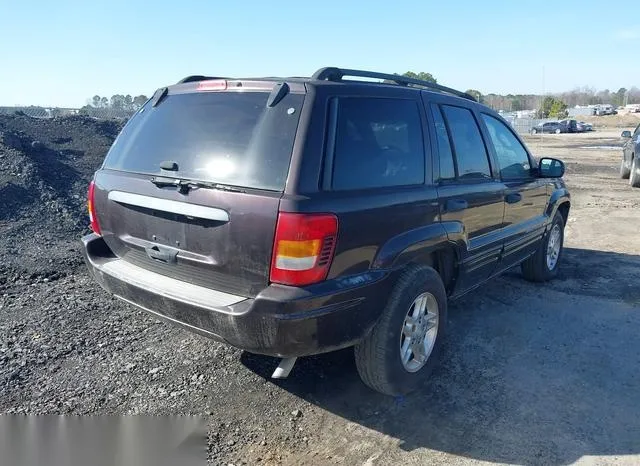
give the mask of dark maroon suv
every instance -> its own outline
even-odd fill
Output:
[[[404,393],[416,387],[431,371],[441,346],[447,317],[447,299],[463,294],[508,268],[521,264],[525,278],[542,282],[555,276],[562,253],[563,233],[569,210],[569,194],[562,180],[565,165],[554,159],[534,160],[520,138],[497,113],[475,101],[471,96],[439,85],[394,75],[325,67],[309,78],[228,79],[193,76],[160,90],[126,123],[89,188],[89,210],[93,233],[83,238],[85,258],[91,273],[102,287],[127,302],[188,329],[248,351],[284,358],[274,376],[286,376],[297,357],[354,346],[358,371],[367,385],[386,394]],[[381,82],[349,80],[347,76],[377,79]]]

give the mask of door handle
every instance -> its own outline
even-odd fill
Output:
[[[150,247],[146,247],[145,250],[148,256],[149,257],[154,260],[166,263],[175,263],[178,252],[177,250],[168,249],[159,247],[158,244]]]
[[[461,199],[450,199],[445,202],[445,212],[455,212],[462,211],[468,208],[468,201]]]
[[[522,195],[519,193],[510,193],[505,196],[505,200],[508,204],[512,204],[520,202],[522,199]]]

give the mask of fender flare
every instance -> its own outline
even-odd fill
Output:
[[[568,190],[563,185],[563,187],[555,189],[551,195],[545,212],[549,223],[552,221],[559,207],[563,204],[570,204],[570,195]]]
[[[452,225],[447,229],[448,223],[458,224],[460,222],[437,222],[430,225],[421,227],[405,232],[390,239],[379,249],[372,263],[371,269],[396,269],[411,263],[419,263],[424,264],[429,263],[432,253],[445,248],[453,250],[455,254],[457,264],[462,256],[461,248],[466,244],[460,237],[458,241],[453,241],[448,234],[461,229]]]

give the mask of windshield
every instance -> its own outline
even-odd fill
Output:
[[[266,106],[269,92],[201,92],[194,93],[170,94],[154,108],[149,102],[133,117],[120,134],[107,155],[103,168],[139,173],[177,177],[246,187],[280,191],[284,189],[300,112],[304,97],[300,94],[289,94],[273,107]],[[179,168],[175,171],[160,171],[161,162],[175,162]]]

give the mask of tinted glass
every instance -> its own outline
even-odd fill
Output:
[[[160,174],[160,162],[165,161],[175,161],[180,169],[176,172],[170,172],[170,176],[248,187],[282,191],[287,177],[303,95],[290,94],[274,107],[268,109],[266,102],[269,94],[265,92],[201,92],[170,95],[156,107],[147,104],[140,113],[135,115],[116,140],[105,160],[105,168],[148,174]]]
[[[500,173],[503,180],[525,178],[530,177],[530,165],[528,155],[525,149],[506,125],[494,117],[482,113],[482,117],[486,125],[497,156],[500,169]]]
[[[432,105],[434,119],[439,153],[440,177],[441,180],[451,179],[455,179],[455,172],[452,152],[447,130],[440,108],[436,105]]]
[[[443,106],[443,111],[448,123],[453,142],[458,169],[458,176],[462,179],[478,179],[491,178],[491,174],[486,149],[479,128],[471,111],[465,108],[450,106]]]
[[[333,189],[340,190],[421,184],[425,178],[425,160],[422,129],[418,103],[410,100],[363,98],[340,98],[338,102],[338,108],[332,184]]]

